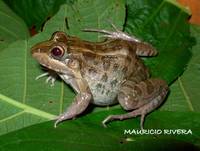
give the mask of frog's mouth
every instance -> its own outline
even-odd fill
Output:
[[[43,66],[47,68],[57,72],[60,73],[70,75],[72,76],[73,75],[73,71],[68,67],[67,66],[64,61],[60,61],[53,58],[52,58],[45,53],[33,53],[32,56]]]

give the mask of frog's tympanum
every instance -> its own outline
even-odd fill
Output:
[[[58,116],[55,126],[60,122],[64,120],[71,119],[84,112],[90,103],[100,106],[107,106],[119,103],[123,109],[127,111],[127,113],[119,115],[110,115],[102,122],[104,126],[108,122],[114,120],[122,120],[139,116],[141,116],[140,125],[142,129],[145,115],[157,108],[164,100],[168,92],[168,86],[165,81],[155,78],[151,78],[148,69],[139,57],[142,56],[153,56],[157,55],[157,51],[149,44],[141,41],[132,36],[132,37],[118,30],[114,32],[103,30],[88,30],[92,31],[104,33],[107,40],[100,42],[90,42],[82,40],[76,37],[72,37],[63,32],[55,32],[49,40],[39,43],[32,47],[32,55],[41,65],[46,67],[51,72],[42,74],[38,78],[48,75],[51,76],[46,80],[52,82],[53,85],[56,76],[51,75],[52,71],[58,75],[68,84],[72,87],[77,94],[73,102],[62,115]]]

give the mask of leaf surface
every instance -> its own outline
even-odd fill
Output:
[[[68,121],[62,124],[56,129],[52,127],[53,122],[48,122],[32,126],[0,137],[0,150],[9,151],[16,150],[14,151],[29,150],[45,151],[54,150],[64,151],[69,150],[94,150],[92,151],[105,150],[113,151],[132,150],[134,148],[137,150],[144,151],[148,150],[152,151],[167,150],[198,150],[200,145],[200,134],[198,129],[200,122],[199,117],[199,113],[183,112],[184,113],[176,112],[155,112],[149,116],[146,122],[146,128],[150,130],[159,130],[163,133],[146,134],[140,135],[137,131],[138,131],[137,126],[139,123],[138,119],[134,119],[124,121],[123,124],[120,121],[111,123],[108,128],[104,128],[100,123],[103,118],[110,114],[115,114],[121,112],[120,110],[115,110],[106,112],[104,111],[97,113],[88,115],[72,121]],[[182,129],[186,131],[185,133],[174,134],[164,131],[172,129],[173,130],[178,129]],[[128,134],[125,130],[129,130],[134,132]],[[185,117],[184,123],[182,121]],[[137,124],[133,121],[137,121]],[[193,125],[191,128],[191,124]]]
[[[0,50],[1,50],[7,46],[10,43],[20,39],[25,39],[29,37],[28,29],[27,29],[26,25],[23,20],[19,17],[2,1],[0,1],[0,21],[1,19],[0,26]]]
[[[165,104],[161,109],[165,110],[178,111],[192,111],[199,112],[200,110],[200,102],[198,98],[200,98],[200,92],[199,94],[200,86],[200,50],[200,27],[192,24],[191,29],[192,34],[196,39],[196,45],[193,47],[192,52],[193,55],[190,62],[189,63],[186,70],[183,75],[178,78],[176,82],[171,85],[170,90],[171,88],[171,93]]]
[[[48,18],[53,16],[59,9],[60,5],[66,3],[70,3],[74,0],[50,0],[46,1],[36,0],[19,0],[21,1],[15,0],[4,0],[5,3],[21,17],[25,21],[29,28],[34,26],[39,30],[44,23]]]

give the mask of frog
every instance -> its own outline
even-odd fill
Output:
[[[32,56],[37,60],[40,65],[47,68],[48,72],[38,76],[36,79],[46,76],[48,76],[46,82],[50,81],[52,86],[53,86],[56,79],[55,75],[58,75],[66,84],[71,86],[74,91],[75,91],[76,95],[72,103],[67,107],[66,111],[57,117],[54,126],[63,121],[73,119],[82,114],[87,109],[90,104],[97,106],[106,107],[118,104],[127,112],[120,114],[107,116],[102,122],[103,126],[106,127],[108,122],[115,120],[124,120],[140,116],[140,128],[144,130],[144,120],[146,115],[155,110],[163,103],[169,91],[169,87],[165,80],[158,78],[152,78],[148,67],[144,63],[142,57],[153,57],[158,55],[158,51],[151,44],[141,40],[135,36],[121,31],[117,29],[113,30],[97,29],[85,29],[86,32],[97,32],[103,34],[104,40],[97,42],[87,41],[75,36],[71,36],[62,31],[58,31],[54,32],[49,40],[43,41],[34,45],[31,49]]]

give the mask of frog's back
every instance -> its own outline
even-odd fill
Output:
[[[107,41],[103,43],[98,43],[94,44],[88,43],[82,43],[80,49],[86,49],[81,51],[81,61],[82,59],[81,71],[83,78],[87,81],[93,96],[93,103],[101,106],[114,104],[117,102],[116,98],[120,88],[121,84],[127,79],[131,77],[133,81],[137,82],[145,78],[147,73],[146,68],[143,64],[141,60],[136,56],[134,48],[129,46],[129,43],[124,42],[121,40],[114,40],[110,41]]]

